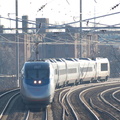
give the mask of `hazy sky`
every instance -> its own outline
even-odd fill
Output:
[[[20,19],[22,16],[23,15],[28,15],[29,19],[31,20],[35,20],[35,18],[49,18],[50,23],[55,24],[55,23],[60,24],[76,21],[80,20],[79,19],[79,13],[80,0],[18,0],[18,13]],[[85,19],[106,14],[109,14],[115,12],[119,12],[120,10],[120,5],[119,7],[120,0],[82,0],[82,9],[83,13],[82,18]],[[0,0],[0,15],[4,17],[15,18],[15,1],[17,0]],[[99,18],[101,19],[96,19],[96,23],[97,22],[104,24],[118,24],[120,20],[120,14],[116,15],[114,15],[109,17]],[[6,27],[14,26],[15,22],[8,20],[2,19],[1,17],[1,24],[4,24],[5,28]],[[116,8],[112,9],[117,3],[118,5]],[[86,24],[85,22],[84,25]],[[11,14],[8,14],[9,13]]]

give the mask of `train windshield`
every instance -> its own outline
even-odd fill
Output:
[[[49,70],[45,69],[39,70],[32,69],[34,70],[30,69],[27,69],[26,72],[26,78],[29,79],[44,79],[49,77]]]
[[[49,71],[49,67],[47,66],[48,67],[44,66],[39,66],[41,67],[37,66],[33,66],[35,65],[31,66],[33,65],[30,66],[25,68],[25,83],[26,83],[33,86],[35,85],[36,86],[40,86],[45,85],[49,83],[49,76],[50,72]]]

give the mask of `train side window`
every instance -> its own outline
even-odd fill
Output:
[[[108,71],[108,64],[106,63],[102,63],[101,66],[101,71]]]
[[[77,69],[75,68],[70,68],[72,69],[68,69],[68,73],[77,73]]]
[[[82,70],[80,71],[85,72],[89,72],[93,71],[92,67],[84,67],[80,69]]]

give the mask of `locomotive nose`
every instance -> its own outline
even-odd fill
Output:
[[[40,99],[40,97],[49,96],[50,94],[50,86],[48,83],[47,85],[43,85],[37,86],[39,85],[34,85],[32,86],[28,85],[24,88],[26,89],[25,92],[26,90],[29,98],[30,95],[31,98],[35,98],[39,97]]]
[[[42,104],[46,104],[46,105],[50,103],[51,101],[51,96],[49,84],[44,86],[43,86],[39,88],[40,87],[26,86],[24,91],[26,92],[22,94],[24,95],[22,95],[24,100],[26,104],[35,104],[33,103],[38,104],[36,103]]]

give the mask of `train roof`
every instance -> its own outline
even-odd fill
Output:
[[[48,60],[46,59],[41,59],[37,60],[29,60],[26,62],[40,62],[41,61],[46,62]]]
[[[52,58],[46,59],[34,60],[30,60],[26,62],[48,62],[55,63],[60,62],[62,63],[67,62],[75,62],[79,61],[83,62],[82,61],[84,62],[87,61],[85,62],[90,61],[108,61],[108,59],[106,59],[108,58],[98,57],[94,59],[86,58]]]
[[[39,68],[44,69],[49,68],[50,64],[49,62],[39,61],[28,61],[27,63],[26,61],[23,68],[26,69],[41,69]]]
[[[108,58],[105,58],[99,57],[94,60],[98,61],[108,61]]]
[[[89,60],[90,61],[92,59],[88,58],[79,58],[79,60]]]

